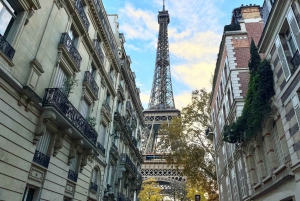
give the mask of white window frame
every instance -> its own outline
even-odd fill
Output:
[[[284,49],[283,49],[281,41],[279,35],[277,35],[275,42],[276,47],[278,54],[279,58],[283,71],[286,81],[291,77],[291,72],[287,61],[286,56],[284,52]],[[280,51],[283,55],[282,54],[283,58],[281,56]]]

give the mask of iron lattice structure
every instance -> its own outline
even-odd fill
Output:
[[[162,194],[165,195],[171,194],[172,190],[172,186],[179,183],[180,184],[185,182],[185,177],[181,175],[181,171],[176,170],[175,166],[171,166],[166,163],[166,157],[168,157],[168,150],[160,150],[158,146],[161,137],[159,133],[159,129],[164,122],[170,125],[172,118],[180,116],[180,111],[175,108],[171,79],[170,62],[169,52],[168,31],[168,25],[170,22],[170,17],[167,10],[165,10],[165,6],[163,6],[163,10],[159,12],[158,17],[159,29],[157,50],[154,75],[149,104],[147,110],[143,111],[145,123],[147,125],[142,134],[142,148],[144,160],[142,167],[141,173],[144,179],[152,177],[158,181],[163,190]]]
[[[159,29],[157,49],[154,75],[151,93],[148,109],[152,110],[156,110],[175,109],[172,86],[171,78],[170,63],[169,51],[168,32],[168,25],[170,22],[170,17],[167,10],[166,11],[164,7],[163,10],[159,12],[158,17]]]

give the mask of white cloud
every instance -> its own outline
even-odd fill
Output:
[[[223,14],[218,10],[216,4],[224,0],[184,0],[184,4],[182,0],[166,0],[166,8],[169,12],[171,19],[169,26],[169,36],[170,54],[173,59],[171,61],[172,77],[179,83],[190,89],[190,92],[185,91],[175,96],[176,107],[180,108],[189,103],[192,90],[203,88],[210,90],[211,86],[210,81],[214,70],[220,42],[222,27],[217,23]],[[131,46],[127,47],[137,51],[151,48],[152,49],[156,48],[158,32],[157,13],[154,13],[152,8],[142,10],[129,3],[125,3],[125,7],[121,8],[118,13],[120,18],[122,18],[122,23],[120,23],[120,29],[124,32],[126,39],[138,42],[142,47]],[[147,105],[150,97],[150,91],[141,93],[141,97],[144,107]],[[162,10],[162,0],[153,0],[153,6],[157,9]]]

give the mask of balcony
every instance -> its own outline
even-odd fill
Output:
[[[70,169],[69,168],[68,179],[74,182],[77,182],[78,174],[74,171]]]
[[[291,64],[293,65],[292,73],[294,73],[300,64],[300,56],[299,51],[298,49],[291,60]]]
[[[120,162],[121,164],[125,164],[126,169],[130,171],[136,175],[137,173],[137,169],[136,167],[131,160],[129,156],[125,153],[121,153],[120,156]]]
[[[78,72],[80,71],[80,66],[82,59],[82,58],[75,46],[73,42],[69,36],[68,33],[63,33],[61,37],[60,43],[59,44],[59,48],[61,47],[68,55],[73,63],[75,68],[75,71]]]
[[[113,158],[114,160],[118,160],[119,156],[119,154],[117,146],[116,146],[113,142],[110,150],[110,154]]]
[[[81,2],[81,0],[75,0],[74,4],[77,11],[82,21],[82,23],[83,23],[86,30],[87,32],[90,24],[84,10],[83,6]]]
[[[104,64],[104,55],[101,48],[98,40],[94,39],[93,41],[94,47],[96,51],[97,55],[100,59],[100,61],[102,64],[103,66]]]
[[[46,168],[48,168],[49,163],[50,159],[50,157],[44,154],[39,151],[36,150],[34,155],[33,162],[34,162]]]
[[[86,71],[84,76],[83,85],[87,86],[87,87],[91,93],[93,97],[94,100],[98,100],[98,96],[99,88],[93,77],[89,71]]]
[[[97,132],[94,129],[71,103],[67,98],[60,90],[59,88],[47,88],[44,96],[42,104],[43,104],[44,110],[57,109],[62,116],[62,118],[57,118],[57,122],[60,126],[64,127],[72,125],[73,126],[77,129],[77,132],[73,132],[71,137],[78,138],[84,136],[88,141],[84,141],[84,146],[90,146],[88,142],[89,141],[96,145],[96,141],[98,136]]]
[[[241,30],[241,26],[238,24],[232,24],[224,26],[224,32],[229,31],[237,31]]]
[[[15,51],[13,47],[8,43],[4,37],[0,34],[0,50],[11,62],[14,56],[15,52]]]
[[[105,155],[105,149],[103,145],[101,145],[98,141],[97,143],[97,147],[102,154]]]
[[[90,189],[91,191],[96,192],[97,192],[98,188],[98,185],[95,183],[91,182]]]

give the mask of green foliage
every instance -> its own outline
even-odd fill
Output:
[[[183,175],[187,177],[187,180],[191,182],[195,186],[200,186],[202,190],[207,196],[208,200],[218,200],[217,185],[217,180],[215,164],[215,156],[212,144],[206,139],[206,129],[210,124],[210,109],[209,102],[210,94],[204,89],[192,91],[192,103],[182,109],[180,118],[173,118],[171,125],[163,124],[159,132],[162,136],[160,143],[162,150],[168,150],[169,156],[166,160],[167,163],[181,169]]]
[[[162,200],[163,196],[161,194],[162,188],[158,185],[157,181],[153,178],[150,178],[144,181],[143,181],[142,185],[142,189],[139,194],[138,196],[140,201],[157,201]]]
[[[65,95],[65,96],[69,97],[70,94],[74,92],[73,91],[76,85],[77,87],[78,85],[78,78],[77,80],[72,77],[68,76],[68,77],[64,79],[64,82],[62,87],[61,90]]]
[[[262,123],[266,115],[267,115],[272,111],[270,106],[272,97],[275,93],[273,86],[273,73],[270,65],[268,61],[266,60],[261,61],[261,60],[254,43],[252,39],[251,48],[251,61],[249,61],[250,79],[248,86],[248,90],[242,114],[237,120],[237,121],[229,125],[224,125],[224,135],[223,140],[230,143],[234,143],[239,142],[248,141],[256,136],[256,134],[262,130]]]
[[[87,120],[90,125],[91,126],[95,129],[96,122],[96,118],[94,117],[88,117]]]

